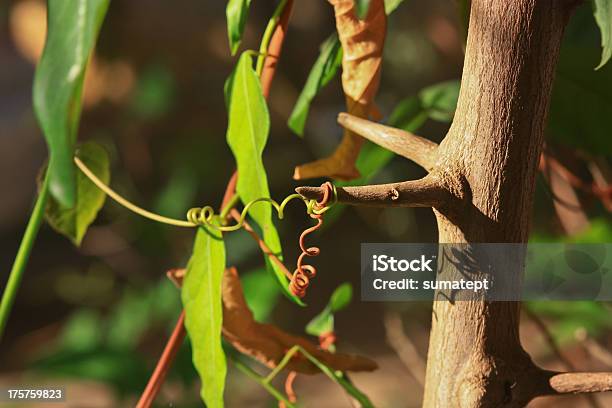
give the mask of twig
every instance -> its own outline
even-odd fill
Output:
[[[579,372],[557,373],[552,372],[548,380],[550,388],[547,394],[541,394],[544,395],[567,394],[606,392],[612,391],[612,372]]]
[[[556,341],[548,329],[545,323],[533,312],[526,307],[523,308],[525,313],[536,326],[543,336],[551,350],[555,354],[566,370],[576,371],[577,369],[573,363],[563,355]],[[585,398],[590,406],[594,408],[599,408],[600,405],[593,395],[584,395]],[[564,381],[566,381],[565,377],[562,377],[562,380],[557,379],[555,383],[560,389],[563,387]],[[553,383],[550,382],[550,386],[554,388]],[[557,384],[560,380],[562,385]],[[583,373],[575,373],[579,375]],[[553,381],[551,377],[550,381]]]
[[[390,151],[413,161],[427,170],[431,170],[435,166],[436,156],[437,144],[429,140],[405,131],[395,128],[383,125],[345,113],[338,114],[338,123],[346,129],[371,141]]]
[[[426,367],[422,357],[420,356],[416,347],[409,337],[407,337],[403,329],[401,316],[395,312],[385,312],[384,317],[384,325],[388,344],[392,347],[413,378],[423,387],[425,383],[425,373]]]
[[[151,377],[135,408],[147,408],[151,406],[161,387],[165,379],[170,366],[182,344],[185,337],[184,323],[185,313],[182,310],[174,329],[167,343]]]
[[[436,207],[445,203],[448,203],[451,199],[449,191],[444,188],[436,177],[429,175],[422,179],[394,183],[353,187],[337,187],[337,201],[344,204],[367,206],[400,207]],[[294,191],[309,199],[320,199],[323,195],[323,190],[319,187],[299,187]]]
[[[295,408],[295,405],[288,400],[275,388],[263,377],[258,374],[253,370],[245,364],[235,358],[230,354],[229,356],[232,361],[237,368],[246,375],[257,382],[273,396],[278,400],[284,403],[287,408]]]

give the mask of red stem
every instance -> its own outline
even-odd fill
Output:
[[[183,310],[179,317],[171,335],[156,366],[142,395],[135,408],[147,408],[151,406],[157,395],[167,375],[169,368],[182,344],[185,337],[184,323],[185,313]]]

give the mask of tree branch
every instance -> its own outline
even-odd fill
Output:
[[[565,373],[547,372],[549,376],[548,380],[548,384],[550,388],[544,395],[569,394],[603,392],[612,391],[612,372],[577,372]]]
[[[352,205],[394,207],[438,207],[452,199],[450,192],[443,187],[436,177],[431,176],[427,176],[422,179],[386,184],[351,187],[336,187],[337,197],[337,202]],[[323,195],[323,189],[320,187],[298,187],[295,191],[299,194],[308,199],[313,199],[320,200]]]
[[[437,144],[429,140],[406,131],[372,122],[346,113],[340,113],[338,117],[338,123],[347,129],[373,142],[390,151],[413,161],[430,172],[433,169],[436,159]]]

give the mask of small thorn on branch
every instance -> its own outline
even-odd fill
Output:
[[[431,171],[435,165],[436,157],[437,144],[429,140],[406,131],[380,124],[345,113],[338,114],[338,123],[345,128],[392,152],[411,160],[427,170]]]
[[[337,202],[351,205],[372,206],[397,207],[437,207],[450,201],[452,197],[447,189],[443,187],[436,177],[427,176],[423,179],[386,184],[352,187],[336,187],[337,198]],[[295,191],[299,194],[308,199],[313,199],[320,200],[323,195],[323,189],[320,187],[298,187]]]

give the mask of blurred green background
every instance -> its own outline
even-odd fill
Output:
[[[0,385],[58,384],[68,388],[70,400],[66,406],[85,407],[133,406],[144,386],[180,311],[179,293],[165,277],[166,270],[184,266],[190,254],[194,232],[145,221],[109,200],[78,249],[46,226],[41,230],[0,351]],[[188,208],[210,204],[218,207],[235,162],[225,141],[226,117],[222,86],[237,59],[231,57],[227,43],[224,2],[135,0],[111,3],[86,84],[79,140],[96,140],[109,150],[113,188],[140,205],[167,216],[182,218]],[[31,92],[34,67],[45,38],[45,2],[26,0],[0,3],[0,265],[5,282],[27,220],[36,188],[35,180],[46,156],[46,148],[32,111]],[[359,291],[359,246],[361,242],[436,242],[436,221],[430,209],[379,209],[347,208],[328,221],[325,230],[314,237],[322,253],[315,261],[320,271],[307,295],[308,308],[302,309],[283,299],[260,272],[262,261],[256,245],[244,231],[228,236],[228,262],[239,267],[252,305],[259,304],[257,313],[289,331],[303,334],[306,323],[324,307],[335,287],[348,280]],[[612,152],[612,63],[595,73],[600,53],[598,32],[588,6],[581,6],[567,33],[556,80],[547,137],[547,153],[587,186],[609,184]],[[325,0],[297,0],[269,101],[273,129],[264,155],[273,197],[282,199],[298,185],[291,178],[295,166],[329,154],[342,136],[334,117],[345,108],[339,77],[335,79],[313,100],[303,140],[294,135],[285,125],[322,43],[334,30],[333,10]],[[463,31],[457,4],[451,0],[405,1],[390,18],[381,88],[376,101],[386,117],[406,98],[421,95],[423,105],[432,102],[420,90],[442,82],[460,79],[463,56]],[[413,345],[418,357],[425,359],[431,307],[425,303],[396,304],[362,303],[356,298],[336,319],[338,348],[371,356],[381,365],[377,372],[351,376],[355,383],[380,407],[419,407],[422,389],[406,354],[402,356],[397,341]],[[612,322],[609,305],[589,302],[547,303],[529,305],[540,320],[524,319],[522,332],[527,350],[546,368],[561,369],[569,363],[582,370],[611,369]],[[533,220],[535,241],[612,242],[611,203],[568,183],[559,167],[550,166],[539,176]],[[159,406],[200,407],[196,374],[185,343],[158,399]],[[307,406],[349,406],[342,390],[321,375],[297,379],[296,390]],[[256,383],[231,369],[225,394],[229,407],[276,405]],[[310,222],[299,205],[289,208],[286,219],[278,224],[289,266],[298,254],[297,237]],[[275,4],[261,1],[253,3],[242,48],[255,49]],[[371,179],[374,183],[423,177],[423,169],[397,156]],[[443,138],[450,118],[433,107],[422,118],[418,133],[438,142]],[[561,346],[566,363],[552,352],[537,324],[543,320]],[[584,397],[555,398],[555,407],[590,406]],[[533,402],[533,407],[553,404],[545,399]],[[601,405],[612,404],[612,399],[598,396]]]

